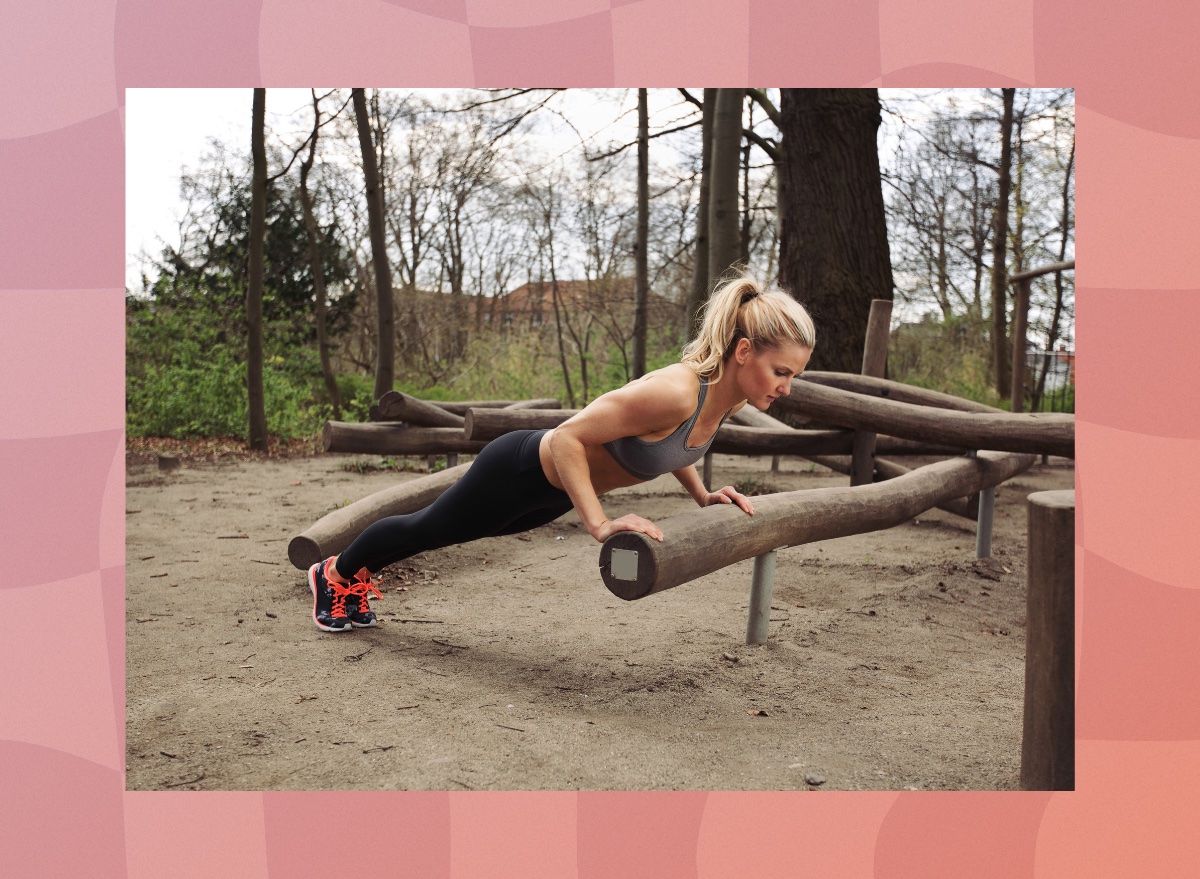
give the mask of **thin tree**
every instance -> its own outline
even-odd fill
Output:
[[[698,329],[698,314],[706,300],[710,289],[709,266],[709,212],[711,180],[712,129],[717,89],[705,88],[702,107],[702,150],[701,179],[697,209],[697,226],[692,284],[687,304],[686,319],[686,331],[688,340],[693,339]]]
[[[371,128],[371,122],[364,89],[353,89],[352,93],[362,158],[377,298],[378,342],[374,395],[377,399],[393,388],[395,339],[391,278],[386,246],[383,198]]]
[[[262,310],[264,279],[264,248],[266,200],[265,107],[265,88],[254,88],[253,93],[253,113],[251,134],[253,171],[248,250],[248,279],[246,301],[248,340],[247,376],[248,386],[248,444],[250,449],[266,451],[267,447],[267,429],[263,375],[263,345]]]
[[[780,280],[785,288],[811,309],[821,337],[809,368],[859,373],[871,300],[892,298],[893,288],[880,169],[876,141],[882,114],[876,89],[784,89],[781,96],[780,126],[783,142],[781,162],[784,219],[780,253]]]
[[[342,401],[340,391],[332,368],[326,322],[327,296],[324,272],[318,245],[318,229],[314,214],[314,201],[308,187],[308,178],[314,164],[318,137],[322,122],[319,98],[312,89],[314,125],[310,138],[308,155],[300,168],[300,195],[306,234],[308,259],[313,280],[318,351],[324,382],[331,401],[334,418],[341,421]]]
[[[1014,88],[1002,89],[1003,112],[1000,132],[1001,142],[1001,151],[998,186],[998,201],[993,232],[992,299],[993,358],[995,387],[1000,397],[1007,399],[1011,393],[1011,370],[1007,332],[1007,300],[1006,296],[1007,274],[1006,270],[1012,146]]]
[[[633,377],[638,378],[646,374],[646,357],[648,274],[649,200],[648,175],[648,120],[647,89],[638,89],[638,159],[637,182],[637,219],[635,251],[635,307],[633,341]]]

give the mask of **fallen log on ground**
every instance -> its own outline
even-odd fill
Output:
[[[862,395],[922,406],[969,412],[1003,412],[1003,410],[956,396],[880,378],[839,372],[812,371],[803,373],[799,378],[804,381],[848,391]]]
[[[959,498],[937,504],[938,509],[975,521],[978,517],[979,495],[976,493],[964,498]],[[910,472],[914,469],[886,459],[875,457],[873,464],[879,482],[894,478]],[[844,456],[803,456],[808,460],[826,467],[836,472],[848,475],[851,469],[851,458]]]
[[[1011,414],[996,412],[960,412],[872,398],[794,378],[789,395],[776,401],[821,421],[859,430],[868,430],[925,442],[949,443],[967,449],[984,449],[1074,457],[1074,416],[1054,413]]]
[[[417,511],[431,503],[464,474],[470,465],[464,464],[440,472],[419,477],[382,490],[347,506],[331,511],[289,542],[288,556],[293,565],[302,570],[345,549],[365,528],[382,518]]]
[[[621,531],[608,538],[601,549],[599,563],[604,584],[616,595],[628,601],[678,586],[729,565],[779,548],[884,529],[909,521],[937,504],[1000,484],[1033,464],[1035,456],[981,451],[977,457],[962,457],[923,466],[895,479],[867,485],[804,490],[755,497],[753,517],[733,505],[715,505],[656,522],[665,536],[661,543],[636,532]],[[627,579],[613,576],[613,552],[636,553],[632,561],[633,576]],[[619,570],[630,557],[620,556]]]
[[[329,421],[323,426],[322,447],[327,452],[384,455],[433,455],[467,453],[478,453],[487,443],[466,439],[460,427],[405,427],[392,423],[350,423]]]

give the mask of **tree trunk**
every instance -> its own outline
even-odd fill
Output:
[[[712,126],[715,113],[716,89],[706,88],[704,92],[702,115],[702,157],[701,180],[697,210],[697,229],[693,273],[693,281],[687,305],[686,324],[687,340],[694,340],[698,326],[698,313],[706,301],[710,290],[709,267],[709,214],[711,179]]]
[[[648,120],[647,89],[638,89],[638,154],[637,199],[637,225],[635,251],[635,317],[633,335],[633,361],[632,366],[633,378],[639,378],[646,373],[648,273],[648,151]]]
[[[892,300],[893,287],[876,136],[882,117],[876,89],[782,89],[780,105],[783,154],[778,167],[784,219],[780,247],[780,280],[783,287],[810,309],[818,328],[818,342],[810,366],[814,369],[859,373],[872,299]]]
[[[300,193],[307,244],[307,253],[313,278],[317,340],[320,363],[326,389],[331,401],[334,420],[342,420],[342,402],[339,388],[332,369],[326,324],[327,298],[323,268],[318,247],[318,229],[313,212],[313,199],[308,188],[308,176],[314,164],[316,147],[321,123],[319,103],[314,90],[313,96],[314,126],[308,156],[300,167]]]
[[[739,254],[739,193],[738,189],[744,89],[717,89],[712,134],[711,178],[709,194],[709,284],[713,284],[737,262]]]
[[[266,451],[267,447],[267,429],[263,375],[263,351],[262,306],[264,279],[264,251],[266,196],[265,111],[265,88],[254,88],[253,93],[252,156],[253,170],[250,229],[248,248],[247,320],[248,334],[248,444],[250,449]]]
[[[1011,185],[1011,143],[1013,123],[1013,105],[1015,89],[1002,89],[1003,103],[1003,113],[1001,125],[1001,150],[998,201],[993,232],[992,295],[993,329],[993,353],[995,385],[1001,399],[1010,397],[1011,368],[1008,355],[1006,292],[1007,278],[1006,265],[1009,197]]]
[[[378,349],[374,393],[376,399],[393,388],[395,340],[393,303],[390,270],[386,249],[383,197],[380,185],[375,149],[364,89],[353,89],[352,94],[356,117],[363,165],[372,251],[376,282],[378,325]]]

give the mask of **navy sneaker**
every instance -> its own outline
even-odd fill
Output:
[[[308,580],[314,596],[313,619],[319,629],[330,632],[341,632],[351,630],[352,624],[347,614],[346,603],[350,593],[350,586],[330,581],[325,575],[326,566],[332,563],[332,557],[309,567]]]
[[[377,598],[383,598],[368,570],[364,567],[355,576],[354,580],[349,587],[350,592],[345,601],[346,613],[353,627],[358,628],[378,626],[378,621],[368,602],[368,593],[373,592]]]

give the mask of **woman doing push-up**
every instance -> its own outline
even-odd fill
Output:
[[[367,602],[370,591],[379,596],[371,577],[390,564],[425,551],[486,537],[520,533],[548,523],[574,508],[590,534],[599,542],[622,530],[638,531],[661,542],[663,533],[652,521],[632,513],[609,520],[598,498],[605,493],[671,473],[700,506],[735,503],[750,516],[755,512],[749,499],[729,486],[709,493],[693,466],[710,447],[721,423],[746,405],[765,411],[778,396],[788,394],[791,380],[805,369],[816,341],[812,320],[802,306],[781,290],[763,290],[755,279],[745,275],[721,285],[710,297],[698,336],[683,349],[681,362],[655,371],[603,395],[554,430],[515,430],[489,443],[455,484],[419,512],[385,518],[369,526],[339,555],[313,565],[308,576],[314,599],[313,619],[321,630],[336,632],[378,624]]]

